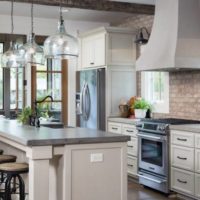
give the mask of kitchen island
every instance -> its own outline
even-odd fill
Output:
[[[30,200],[115,200],[127,200],[127,195],[126,152],[127,145],[126,142],[130,139],[129,136],[121,135],[100,131],[81,128],[76,128],[54,129],[43,127],[38,128],[29,126],[22,125],[13,120],[0,119],[0,147],[8,154],[13,154],[18,157],[18,161],[22,162],[27,161],[29,164],[29,176],[24,178],[27,186]]]

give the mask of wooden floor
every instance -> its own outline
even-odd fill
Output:
[[[168,198],[167,196],[156,191],[142,186],[138,184],[133,182],[134,181],[129,181],[128,186],[128,200],[179,200],[181,199],[173,198]]]

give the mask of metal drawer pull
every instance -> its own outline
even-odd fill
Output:
[[[151,139],[162,140],[162,138],[160,137],[153,136],[140,134],[137,134],[137,136],[138,136]]]
[[[118,130],[118,128],[116,128],[112,127],[112,130]]]
[[[176,180],[179,182],[185,184],[187,184],[187,181],[183,181],[179,179]]]
[[[167,181],[165,180],[157,180],[149,177],[143,176],[145,175],[138,174],[139,177],[152,181],[159,184],[164,183]]]
[[[186,142],[187,140],[188,139],[177,138],[177,140]]]
[[[94,62],[89,63],[92,65],[94,65]]]
[[[134,148],[134,146],[132,146],[128,145],[129,148]]]
[[[129,167],[134,167],[134,165],[128,164]]]
[[[126,130],[126,132],[133,133],[135,131],[131,130]]]
[[[182,158],[184,157],[177,156],[177,158],[183,160],[187,160],[187,158]]]

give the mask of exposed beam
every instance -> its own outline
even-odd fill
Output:
[[[85,9],[89,9],[103,11],[112,11],[123,12],[139,14],[146,14],[153,15],[155,11],[155,6],[151,5],[147,5],[137,4],[133,3],[119,2],[104,0],[61,0],[62,4],[63,7],[78,8]],[[35,4],[45,5],[54,6],[58,6],[60,5],[60,1],[58,0],[33,0],[33,2]],[[32,0],[15,0],[15,2],[27,3],[31,3],[32,1]],[[5,0],[0,0],[0,1],[4,1]],[[10,1],[12,0],[7,0]]]

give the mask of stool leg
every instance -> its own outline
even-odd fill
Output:
[[[11,188],[10,190],[11,185],[12,175],[7,175],[7,178],[5,184],[5,200],[11,200]]]
[[[17,175],[19,182],[19,186],[20,200],[25,200],[25,185],[23,180],[21,176],[19,175]]]

